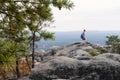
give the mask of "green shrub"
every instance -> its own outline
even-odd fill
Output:
[[[107,49],[105,49],[101,47],[97,48],[98,52],[102,53],[100,54],[108,52]]]
[[[106,39],[107,37],[106,45],[107,45],[112,48],[109,48],[112,50],[110,51],[116,53],[120,54],[120,39],[117,35],[113,35],[111,36],[107,36]]]
[[[94,50],[89,50],[88,53],[92,56],[97,56],[99,54]]]

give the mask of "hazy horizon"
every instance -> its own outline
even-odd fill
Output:
[[[38,47],[37,50],[43,49],[48,50],[49,48],[49,50],[54,46],[61,46],[68,45],[73,43],[80,42],[81,41],[80,34],[81,36],[81,31],[71,31],[73,32],[68,31],[66,32],[55,32],[55,40],[47,40],[47,41],[42,39],[42,40],[37,42]],[[107,36],[114,35],[118,35],[116,36],[120,37],[120,31],[87,31],[86,34],[86,41],[94,44],[105,45],[105,42],[107,38],[105,37]]]
[[[60,30],[62,31],[56,30],[49,30],[47,31],[54,32],[82,32],[84,30],[82,29],[80,30]],[[120,30],[87,30],[86,28],[86,32],[98,32],[96,31],[101,32],[116,32],[120,31]]]

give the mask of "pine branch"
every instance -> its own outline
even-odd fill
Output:
[[[12,1],[10,0],[5,1],[9,3],[10,2],[16,2],[14,3],[19,2],[27,3],[36,4],[40,4],[40,2],[31,2],[29,1],[17,0]]]
[[[16,17],[12,15],[5,12],[6,11],[0,10],[0,14],[5,14],[5,15],[14,17]]]

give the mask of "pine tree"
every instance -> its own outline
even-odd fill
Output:
[[[53,15],[51,10],[52,10],[51,6],[57,7],[60,11],[63,8],[69,9],[69,10],[74,6],[72,2],[69,0],[0,0],[0,31],[0,35],[1,39],[8,40],[6,41],[10,42],[14,41],[16,45],[16,46],[22,44],[20,45],[24,45],[25,41],[29,39],[32,44],[32,60],[33,64],[32,67],[34,67],[34,57],[35,45],[35,41],[43,39],[47,40],[48,39],[54,39],[54,33],[49,32],[43,28],[49,27],[51,25],[49,24],[53,22]],[[29,32],[30,32],[28,36],[27,33]],[[18,73],[18,78],[19,76],[19,71]],[[18,62],[15,63],[18,64]],[[16,56],[18,55],[17,53]],[[16,60],[17,62],[17,57]],[[40,35],[37,35],[38,34]]]
[[[109,51],[120,54],[120,38],[116,35],[113,35],[105,37],[107,38],[106,45],[109,45],[107,46],[111,48],[111,50]]]

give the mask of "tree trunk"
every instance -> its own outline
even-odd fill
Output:
[[[35,46],[35,30],[32,34],[33,36],[32,40],[33,38],[32,47],[32,68],[34,68],[34,58]]]
[[[18,56],[16,59],[16,70],[17,78],[21,77],[20,76],[19,67],[18,69],[19,61]]]
[[[31,70],[31,68],[28,60],[28,56],[26,56],[26,62],[28,66],[29,70],[30,72]]]
[[[20,76],[19,67],[18,68],[19,64],[19,58],[17,54],[16,55],[16,70],[17,78],[21,77]],[[17,46],[17,41],[16,44]]]

